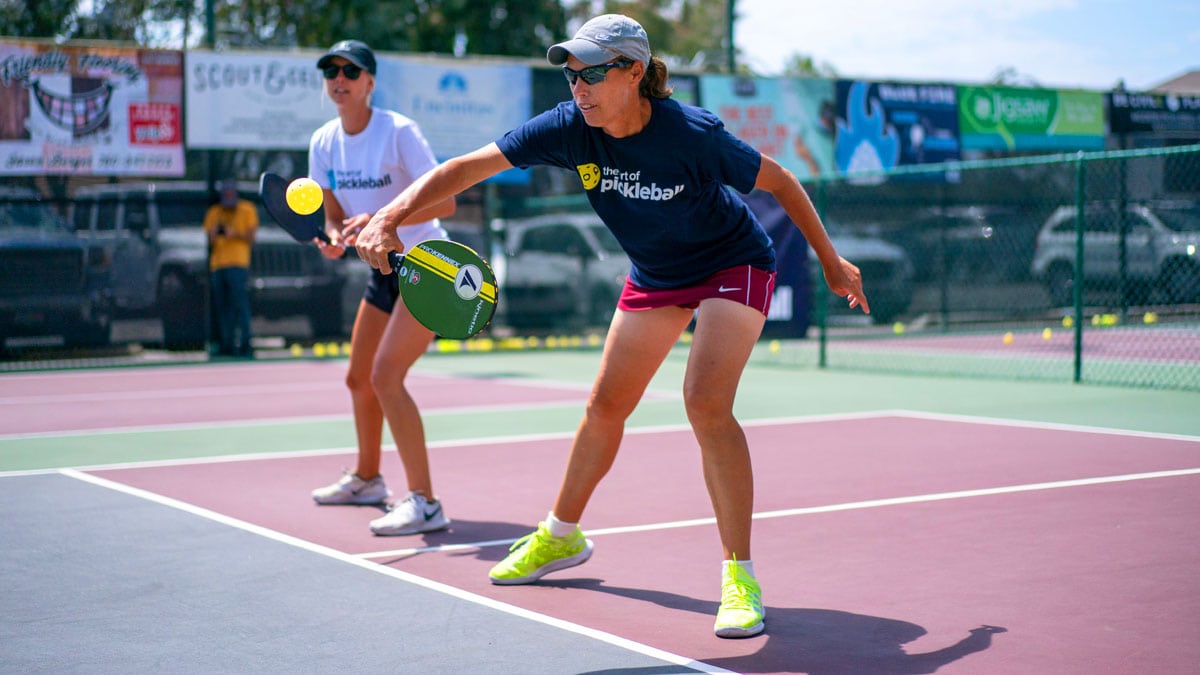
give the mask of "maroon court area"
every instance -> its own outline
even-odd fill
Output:
[[[711,517],[694,440],[688,430],[628,433],[616,464],[593,498],[583,524],[597,544],[592,561],[525,587],[494,587],[486,580],[487,569],[507,552],[504,545],[417,549],[515,539],[546,514],[562,475],[568,439],[436,445],[431,451],[436,487],[454,524],[449,531],[414,537],[374,538],[365,525],[381,511],[372,507],[316,507],[308,494],[354,461],[351,454],[93,471],[98,475],[498,600],[739,672],[1187,672],[1200,662],[1200,643],[1195,638],[1200,612],[1200,537],[1193,523],[1200,510],[1200,474],[1056,487],[1044,483],[1200,468],[1200,443],[1190,440],[899,416],[747,425],[756,472],[754,559],[764,589],[768,626],[765,636],[732,642],[711,636],[718,592],[720,550],[714,525],[687,522]],[[383,470],[395,489],[404,483],[396,453],[388,452]],[[1026,485],[1020,491],[956,496],[948,493]],[[871,500],[905,498],[897,503],[872,505]]]
[[[103,370],[6,376],[4,392],[0,397],[0,434],[47,433],[144,426],[218,423],[351,414],[350,397],[344,383],[346,361],[294,361],[245,364]],[[586,400],[587,387],[524,384],[516,380],[455,378],[425,373],[412,373],[408,381],[415,399],[426,414],[448,408],[524,405]]]

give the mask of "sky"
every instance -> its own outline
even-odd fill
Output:
[[[967,84],[992,82],[1001,69],[1015,69],[1018,84],[1063,88],[1110,90],[1121,79],[1130,91],[1144,90],[1192,70],[1200,70],[1200,2],[1193,0],[736,0],[735,44],[740,50],[739,60],[761,75],[780,75],[793,54],[799,53],[832,67],[840,78],[946,82]]]

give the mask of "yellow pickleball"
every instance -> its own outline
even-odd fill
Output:
[[[301,215],[306,215],[314,213],[321,207],[323,200],[323,193],[319,185],[309,177],[301,177],[294,180],[288,185],[285,196],[288,206],[295,212]]]

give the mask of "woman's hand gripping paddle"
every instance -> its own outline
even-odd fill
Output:
[[[397,272],[400,294],[407,308],[420,323],[441,337],[453,339],[465,339],[475,336],[488,325],[495,311],[498,293],[495,277],[489,265],[468,247],[456,242],[444,240],[427,240],[409,248],[405,256],[395,252],[389,253],[389,264]],[[288,180],[268,171],[260,177],[260,193],[265,209],[275,222],[299,243],[310,243],[315,237],[329,244],[330,240],[324,230],[324,217],[321,209],[307,215],[299,214],[290,208],[287,201]]]

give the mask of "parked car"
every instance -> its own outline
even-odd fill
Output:
[[[161,317],[165,346],[169,349],[198,348],[206,341],[207,239],[201,224],[212,197],[206,185],[201,182],[113,183],[81,188],[73,195],[71,219],[80,236],[105,252],[112,265],[110,290],[117,313],[126,317]],[[249,284],[253,315],[273,319],[299,315],[308,317],[314,337],[344,335],[343,290],[347,278],[341,267],[347,262],[326,260],[314,246],[299,245],[271,220],[259,204],[260,225],[252,254]],[[258,203],[257,185],[242,185],[242,197]]]
[[[91,248],[73,232],[68,222],[43,201],[35,190],[12,186],[0,186],[0,342],[0,349],[32,345],[54,344],[96,346],[108,344],[111,326],[111,305],[105,281],[107,262],[101,250]]]
[[[826,220],[825,224],[828,235],[839,255],[856,265],[862,273],[864,290],[870,304],[871,311],[870,318],[873,323],[882,324],[891,323],[912,304],[914,289],[913,285],[914,271],[912,261],[902,248],[876,236],[869,236],[840,224]],[[826,306],[839,314],[861,314],[861,308],[849,308],[845,299],[834,296],[829,292],[823,279],[821,265],[810,248],[810,268],[814,277],[813,288],[826,289],[825,293],[831,296]]]
[[[1124,228],[1117,202],[1096,202],[1085,205],[1083,216],[1083,257],[1085,290],[1122,291],[1121,243],[1124,239],[1124,289],[1133,303],[1150,299],[1157,291],[1166,302],[1200,302],[1200,203],[1193,201],[1164,201],[1144,204],[1128,203],[1125,208]],[[1075,279],[1077,206],[1063,206],[1053,212],[1040,231],[1031,268],[1033,276],[1045,285],[1054,305],[1072,305]]]
[[[489,245],[489,235],[485,232],[484,225],[457,221],[449,221],[441,220],[441,225],[447,232],[451,240],[469,247],[477,253],[481,258],[490,263],[493,255]]]
[[[504,243],[504,259],[493,261],[501,291],[498,313],[507,324],[516,327],[551,327],[564,324],[608,326],[630,268],[630,261],[615,238],[598,217],[592,214],[555,214],[526,219],[498,221],[493,224],[493,230]]]
[[[932,207],[920,210],[898,227],[889,229],[885,236],[904,249],[914,264],[914,279],[918,282],[937,281],[943,277],[952,282],[1009,282],[1027,279],[1036,238],[1041,222],[1017,207],[970,205],[966,206]]]

